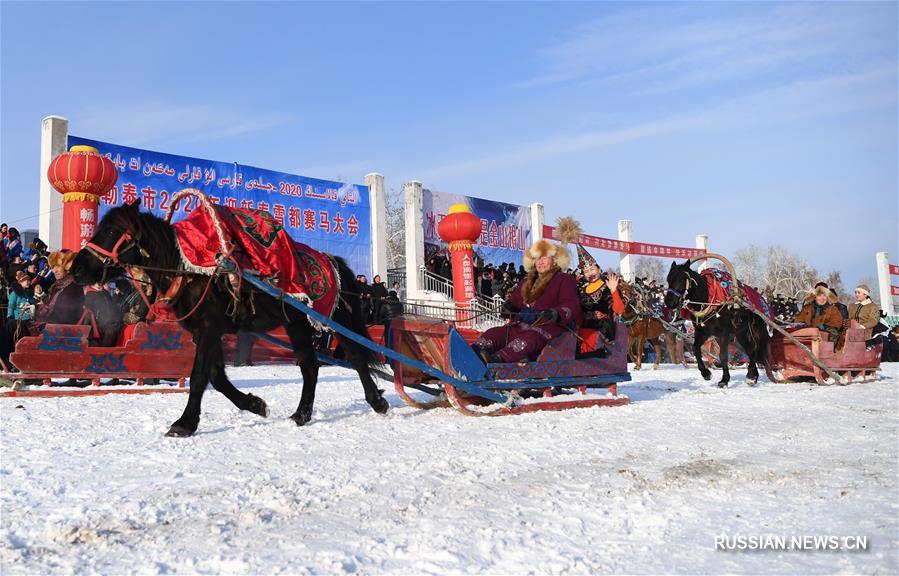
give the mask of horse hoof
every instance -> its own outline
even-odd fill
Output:
[[[298,411],[291,415],[289,418],[294,421],[297,426],[303,426],[311,421],[311,411],[302,411]]]
[[[711,373],[703,373],[702,376],[704,380],[709,381],[710,381],[712,376]]]
[[[758,382],[758,379],[756,378],[747,378],[747,381],[746,381],[749,386],[756,386]]]
[[[370,405],[375,412],[379,414],[386,414],[390,407],[389,403],[382,397],[378,397],[378,398],[371,402],[370,401]]]
[[[641,366],[636,366],[635,365],[634,370],[640,371],[638,370],[641,370]]]
[[[178,424],[173,424],[164,436],[169,437],[177,437],[181,438],[188,437],[192,436],[196,429],[193,430]]]
[[[719,382],[717,386],[720,388],[724,388],[728,387],[729,383],[727,382],[721,381],[723,382]]]
[[[269,408],[264,400],[251,394],[248,394],[247,405],[246,410],[263,417],[269,417]]]
[[[659,365],[654,365],[653,368],[653,370],[659,370]]]

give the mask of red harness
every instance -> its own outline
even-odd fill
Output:
[[[119,255],[132,248],[136,247],[144,258],[150,255],[137,244],[130,232],[125,231],[110,251],[92,242],[85,243],[85,248],[104,264],[104,270],[111,265],[122,265],[128,273],[128,277],[133,287],[137,291],[148,308],[155,316],[177,322],[185,320],[196,312],[208,294],[215,276],[210,276],[202,296],[195,306],[184,316],[180,318],[173,318],[174,314],[165,311],[181,292],[184,286],[183,276],[176,276],[163,297],[158,295],[155,303],[151,304],[144,291],[130,272],[131,266],[120,262]]]
[[[137,245],[130,232],[125,231],[115,244],[111,252],[91,242],[85,243],[85,248],[101,261],[106,266],[111,264],[120,265],[119,257],[120,249],[122,253]],[[128,241],[128,245],[122,250],[122,244]],[[145,251],[140,251],[146,255]]]

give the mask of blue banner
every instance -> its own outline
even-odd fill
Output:
[[[422,196],[425,256],[427,260],[446,251],[446,245],[439,237],[437,230],[438,224],[447,214],[451,205],[459,203],[467,205],[472,213],[481,219],[482,228],[480,237],[473,245],[473,252],[486,264],[500,265],[504,263],[512,263],[517,267],[522,264],[524,252],[531,244],[530,211],[528,207],[471,197],[444,193],[425,189]]]
[[[170,198],[184,188],[194,188],[204,192],[212,202],[228,206],[269,211],[294,239],[321,251],[344,258],[356,274],[372,275],[370,201],[368,187],[304,177],[237,164],[198,159],[127,147],[73,136],[68,136],[68,146],[89,145],[114,162],[119,172],[117,184],[101,201],[99,209],[100,219],[110,207],[139,201],[142,209],[162,217],[170,207]],[[172,220],[177,221],[189,214],[195,207],[192,200],[180,202],[175,208]]]

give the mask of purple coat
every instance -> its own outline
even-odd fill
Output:
[[[512,307],[520,309],[531,308],[538,311],[554,310],[558,313],[559,319],[555,324],[540,320],[534,326],[512,321],[511,325],[519,325],[523,328],[535,330],[548,340],[562,334],[570,323],[580,325],[582,317],[579,294],[576,279],[571,275],[560,271],[555,274],[539,297],[529,305],[525,304],[521,289],[527,280],[527,276],[521,280],[514,290],[508,302]]]

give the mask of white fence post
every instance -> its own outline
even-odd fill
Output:
[[[539,240],[543,239],[544,213],[544,205],[540,203],[533,203],[529,205],[531,233],[530,244],[524,248],[526,250]]]
[[[58,116],[50,116],[43,118],[41,126],[40,169],[39,188],[39,235],[51,251],[59,250],[62,246],[63,214],[62,196],[51,185],[46,175],[50,164],[54,157],[67,151],[68,125],[68,120]]]
[[[878,281],[878,287],[881,304],[881,309],[888,315],[897,315],[897,311],[893,304],[893,298],[891,294],[891,280],[889,266],[889,256],[887,252],[878,252],[876,255],[876,261]]]
[[[633,282],[636,277],[635,259],[633,255],[624,252],[620,252],[620,272],[623,278],[627,282]],[[620,241],[633,242],[633,229],[631,220],[618,220],[618,238]]]
[[[696,236],[695,243],[695,247],[705,252],[708,252],[709,236],[704,234],[700,234]],[[706,269],[710,267],[711,263],[707,260],[702,260],[698,268],[701,271]]]
[[[411,181],[404,184],[404,207],[405,245],[406,255],[405,259],[406,277],[406,299],[418,298],[422,287],[419,282],[419,270],[424,264],[424,239],[423,218],[422,183],[418,181]]]
[[[364,176],[364,184],[369,187],[370,201],[372,234],[371,238],[372,244],[371,248],[372,278],[376,275],[380,275],[383,282],[387,282],[388,258],[387,235],[387,200],[384,182],[384,176],[378,173],[370,173]]]

